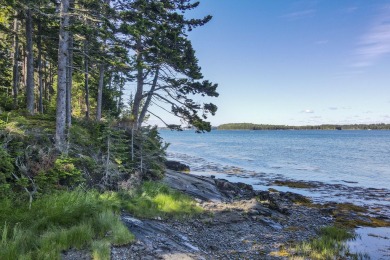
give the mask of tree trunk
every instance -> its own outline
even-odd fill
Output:
[[[99,81],[98,90],[97,105],[97,109],[96,120],[99,121],[101,120],[102,112],[102,96],[104,81],[104,64],[101,64],[99,67]]]
[[[89,80],[88,59],[87,54],[88,52],[87,41],[84,41],[84,73],[85,77],[84,81],[85,85],[85,93],[86,111],[86,119],[89,120],[90,114],[89,94]]]
[[[60,15],[61,19],[60,26],[59,42],[58,63],[58,78],[57,95],[56,118],[56,145],[57,149],[61,152],[65,152],[66,146],[66,137],[65,133],[66,125],[66,103],[67,71],[67,57],[69,46],[69,34],[68,30],[69,22],[69,17],[68,13],[69,7],[69,0],[61,0]]]
[[[13,68],[13,106],[15,110],[18,106],[18,100],[19,80],[19,67],[18,63],[19,59],[19,36],[18,38],[19,24],[17,18],[15,18],[14,21],[14,29],[13,27],[14,33],[14,43]],[[15,16],[17,16],[17,12],[16,11]]]
[[[39,111],[42,115],[43,113],[43,80],[42,61],[42,51],[41,40],[41,36],[40,36],[42,32],[40,23],[38,23],[38,33],[39,35],[37,43],[38,53],[38,68],[39,86],[39,107],[38,105]]]
[[[71,100],[72,96],[72,88],[73,68],[73,35],[69,34],[69,50],[67,64],[67,81],[66,102],[66,117],[67,127],[70,128],[72,123],[71,121],[72,111],[72,104]]]
[[[139,126],[138,125],[139,111],[142,99],[144,80],[143,72],[142,61],[141,40],[139,38],[137,41],[137,58],[136,62],[137,70],[137,89],[134,98],[132,112],[132,117],[131,119],[133,124],[132,127],[133,128],[137,130]]]
[[[27,66],[26,70],[27,70],[26,86],[27,106],[27,110],[30,114],[34,114],[34,72],[33,49],[33,32],[32,17],[32,13],[31,9],[27,9],[26,14],[26,46]]]
[[[153,80],[152,86],[149,92],[148,93],[147,98],[144,104],[138,120],[138,125],[141,126],[144,119],[146,115],[148,107],[149,107],[154,92],[157,85],[158,78],[159,74],[159,68],[157,68],[155,74],[155,76]]]

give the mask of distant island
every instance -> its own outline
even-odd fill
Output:
[[[244,123],[229,123],[227,124],[223,124],[217,127],[217,130],[390,130],[390,124],[386,124],[382,123],[378,124],[361,124],[339,125],[332,124],[314,125],[299,126],[277,125],[262,124]]]

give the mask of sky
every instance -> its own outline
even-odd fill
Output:
[[[217,114],[208,118],[212,125],[217,126],[224,123],[237,123],[244,122],[262,124],[303,125],[372,123],[390,123],[390,1],[378,0],[316,0],[292,1],[240,0],[200,0],[200,6],[190,13],[190,17],[200,17],[210,14],[214,17],[209,23],[189,33],[205,79],[218,83],[219,97],[200,101],[212,102],[218,106]],[[167,123],[177,123],[178,120],[167,114],[162,114]],[[149,123],[158,123],[152,116]]]

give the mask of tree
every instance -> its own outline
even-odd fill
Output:
[[[67,80],[67,66],[68,60],[67,56],[69,51],[69,33],[68,29],[69,25],[69,0],[61,0],[60,9],[60,32],[59,37],[58,60],[58,75],[57,94],[56,117],[56,146],[59,151],[64,152],[66,147],[66,135],[65,131],[66,127],[66,102]]]
[[[190,97],[197,94],[203,96],[218,97],[216,90],[217,85],[205,80],[201,81],[203,77],[194,51],[186,33],[196,27],[204,25],[211,20],[211,16],[207,16],[201,19],[186,19],[182,13],[197,7],[199,2],[193,3],[189,0],[151,1],[139,0],[129,3],[121,14],[123,21],[121,25],[121,31],[125,34],[132,35],[132,41],[130,45],[135,62],[136,72],[136,88],[131,115],[132,127],[137,130],[141,125],[147,113],[155,114],[149,110],[152,103],[160,107],[163,102],[171,107],[170,112],[184,121],[194,126],[200,131],[209,131],[212,127],[205,120],[210,112],[213,116],[217,109],[213,103],[199,104]],[[180,128],[176,125],[166,125],[172,128]],[[200,110],[202,114],[198,115]]]
[[[27,103],[26,101],[27,106],[27,110],[30,114],[34,114],[34,67],[33,44],[33,25],[32,12],[31,8],[27,7],[29,8],[26,11],[26,17],[25,21],[26,25],[26,50],[27,66],[26,89]]]

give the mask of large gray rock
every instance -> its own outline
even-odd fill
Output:
[[[188,174],[185,174],[171,170],[167,170],[163,182],[172,188],[179,190],[185,193],[205,201],[210,201],[219,202],[227,200],[226,196],[221,193],[216,186],[213,179],[205,177]]]

